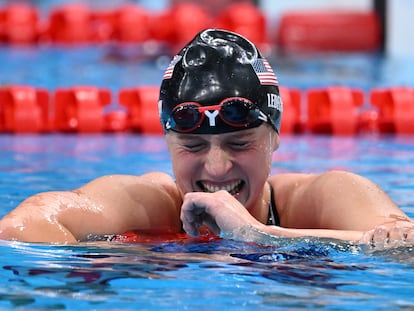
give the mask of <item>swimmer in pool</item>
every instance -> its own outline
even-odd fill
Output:
[[[266,60],[252,43],[238,34],[218,29],[208,29],[200,33],[174,57],[164,75],[160,90],[159,107],[160,118],[171,157],[174,177],[162,172],[154,172],[140,176],[114,175],[101,177],[73,191],[40,193],[28,198],[0,221],[0,238],[32,242],[76,243],[90,235],[119,235],[127,231],[146,232],[153,230],[171,234],[184,232],[195,237],[207,226],[213,233],[239,240],[249,240],[258,233],[271,237],[289,237],[308,236],[332,238],[360,243],[390,245],[396,241],[407,243],[414,243],[414,222],[375,184],[363,177],[344,171],[331,171],[321,174],[281,174],[270,176],[272,153],[278,149],[280,141],[280,127],[283,110],[277,78]]]

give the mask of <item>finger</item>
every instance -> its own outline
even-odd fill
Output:
[[[184,204],[181,211],[181,219],[183,224],[183,228],[186,232],[188,234],[192,236],[200,236],[199,228],[205,223],[214,223],[208,218],[210,217],[205,211],[205,207],[203,206],[197,205],[193,202],[189,204]],[[212,229],[215,229],[216,227],[213,226]]]
[[[210,215],[206,214],[204,220],[204,224],[205,224],[212,230],[214,234],[219,235],[221,231],[219,226],[217,224],[214,218]]]
[[[188,212],[182,212],[180,217],[183,223],[192,223],[196,225],[201,223],[201,219],[200,215],[197,215],[191,212],[187,211]]]
[[[190,212],[185,212],[182,210],[180,217],[184,231],[188,234],[192,236],[196,236],[198,235],[198,231],[197,228],[200,224],[199,225],[199,221],[195,215]]]
[[[374,229],[369,231],[364,234],[363,238],[368,245],[372,248],[378,249],[381,250],[388,246],[387,245],[387,244],[389,240],[389,234],[388,230],[384,227],[383,226],[379,226]]]
[[[405,229],[404,235],[405,243],[409,245],[414,245],[414,229],[410,228],[409,227],[406,231]]]
[[[379,227],[375,229],[373,233],[372,242],[373,242],[375,246],[379,246],[382,245],[382,246],[389,241],[389,233],[387,229],[383,227]]]
[[[373,236],[374,230],[369,230],[371,231],[366,231],[358,242],[360,244],[365,244],[370,246],[373,247]]]
[[[196,227],[193,223],[183,222],[183,228],[186,233],[191,236],[195,237],[199,235],[199,233],[197,229],[197,225]]]
[[[398,226],[394,226],[389,230],[388,235],[388,247],[392,248],[393,247],[397,247],[402,245],[405,244],[405,240],[406,240],[403,227]]]

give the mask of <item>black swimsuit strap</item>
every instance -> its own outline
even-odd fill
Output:
[[[273,225],[278,226],[280,225],[280,221],[278,212],[276,206],[273,188],[270,183],[268,183],[270,188],[270,197],[269,210],[268,219],[266,224],[269,225]]]

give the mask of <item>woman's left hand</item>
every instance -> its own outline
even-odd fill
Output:
[[[361,244],[366,244],[373,248],[380,250],[402,246],[414,245],[414,222],[407,220],[397,220],[391,222],[385,223],[376,227],[373,229],[366,232],[365,233],[359,242]]]

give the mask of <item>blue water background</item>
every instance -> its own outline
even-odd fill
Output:
[[[107,243],[72,246],[43,245],[14,242],[1,242],[0,281],[0,308],[90,310],[126,309],[131,310],[250,310],[254,309],[267,310],[305,309],[342,310],[388,310],[410,309],[414,307],[412,280],[414,276],[413,247],[405,247],[384,251],[364,249],[337,241],[310,239],[276,239],[268,246],[224,240],[205,242],[185,241],[135,245]],[[144,136],[129,134],[66,135],[62,134],[40,135],[16,135],[0,134],[0,216],[13,208],[27,196],[40,191],[73,189],[96,177],[106,174],[139,174],[155,170],[172,173],[165,142],[161,136]],[[414,217],[414,161],[413,137],[389,136],[337,137],[304,135],[283,137],[280,150],[274,155],[272,173],[295,172],[320,172],[331,169],[350,170],[370,178],[383,187],[402,209]]]

